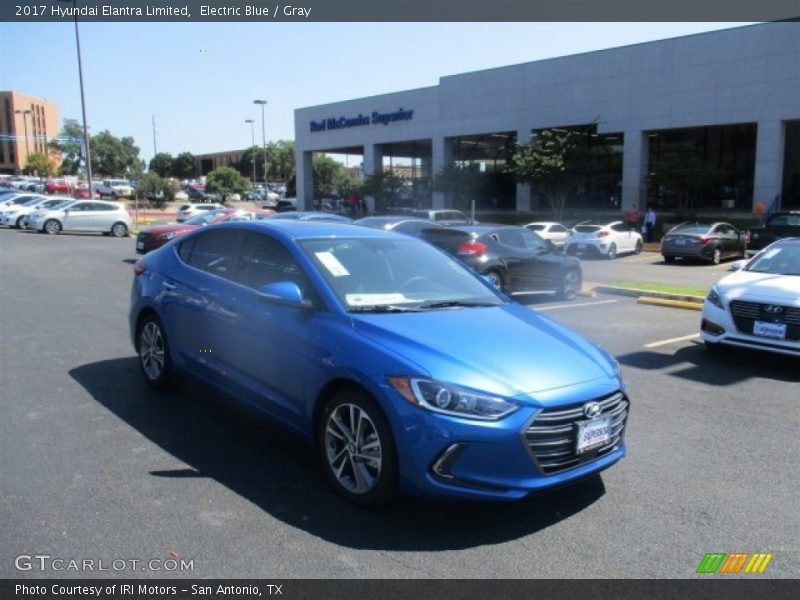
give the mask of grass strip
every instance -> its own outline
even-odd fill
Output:
[[[690,296],[698,296],[703,297],[707,295],[708,289],[703,287],[679,286],[664,284],[628,281],[616,281],[607,285],[628,289],[640,290]]]

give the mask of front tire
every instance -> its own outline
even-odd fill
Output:
[[[111,233],[114,237],[121,238],[128,236],[128,229],[126,225],[122,222],[118,222],[113,225],[111,229]]]
[[[56,235],[60,233],[62,229],[61,223],[56,220],[53,219],[46,221],[43,227],[43,231],[50,235]]]
[[[318,427],[318,442],[323,466],[326,476],[340,494],[352,502],[364,506],[375,506],[385,503],[395,495],[397,488],[398,474],[396,454],[392,432],[386,417],[374,399],[361,389],[351,388],[339,392],[330,399],[323,410]]]
[[[637,240],[634,251],[634,254],[637,255],[641,254],[643,248],[643,244],[641,240]]]
[[[582,277],[580,272],[575,269],[569,269],[563,276],[561,284],[557,294],[558,297],[564,300],[571,300],[575,299],[580,291],[582,283]]]
[[[156,389],[164,389],[174,382],[169,345],[164,328],[157,316],[150,314],[142,320],[137,335],[137,347],[140,368],[147,383]]]
[[[494,286],[501,292],[505,292],[505,279],[503,275],[500,271],[496,270],[490,270],[485,275]]]
[[[20,230],[23,229],[23,223],[24,217],[21,216],[16,220],[15,227]]]

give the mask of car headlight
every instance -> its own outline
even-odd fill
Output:
[[[447,384],[431,380],[405,377],[389,377],[388,381],[397,392],[407,401],[412,404],[431,411],[466,418],[484,420],[496,420],[508,415],[517,410],[519,406],[497,396],[466,389],[452,384]]]
[[[720,295],[715,287],[712,287],[707,295],[706,300],[715,306],[725,311],[725,306]]]
[[[169,232],[161,234],[156,238],[159,240],[169,240],[173,238],[177,235],[177,232],[172,231],[174,232]]]

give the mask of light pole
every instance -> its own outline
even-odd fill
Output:
[[[265,123],[264,108],[267,103],[267,100],[254,100],[253,103],[261,106],[262,122],[262,138],[264,158],[264,173],[265,195],[267,191],[268,172],[267,167],[267,152],[265,132]]]
[[[251,139],[252,137],[251,150],[255,147],[255,143],[254,124],[255,123],[254,119],[246,119],[244,123],[249,123],[251,127]],[[256,183],[256,174],[255,157],[251,155],[252,169],[252,176],[254,188]]]
[[[87,180],[90,197],[93,197],[91,157],[90,144],[86,114],[85,97],[82,70],[82,66],[78,22],[78,13],[76,5],[77,0],[71,0],[73,5],[74,13],[76,44],[78,61],[82,114],[83,122],[84,140]],[[69,2],[70,0],[59,0]]]
[[[25,140],[26,162],[27,162],[29,154],[28,129],[27,131],[27,116],[33,112],[29,109],[23,110],[14,110],[15,114],[23,114],[24,130]]]

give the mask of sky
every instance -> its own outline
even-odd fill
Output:
[[[195,154],[240,149],[251,145],[251,129],[244,119],[256,119],[256,143],[261,145],[261,111],[252,100],[265,99],[266,140],[293,139],[295,108],[435,85],[442,76],[745,25],[735,23],[266,23],[79,23],[88,123],[93,134],[107,129],[117,137],[132,136],[146,161],[154,155],[153,116],[155,120],[157,150],[175,155],[186,150]],[[0,23],[0,90],[13,90],[58,103],[61,117],[82,120],[74,23]]]

